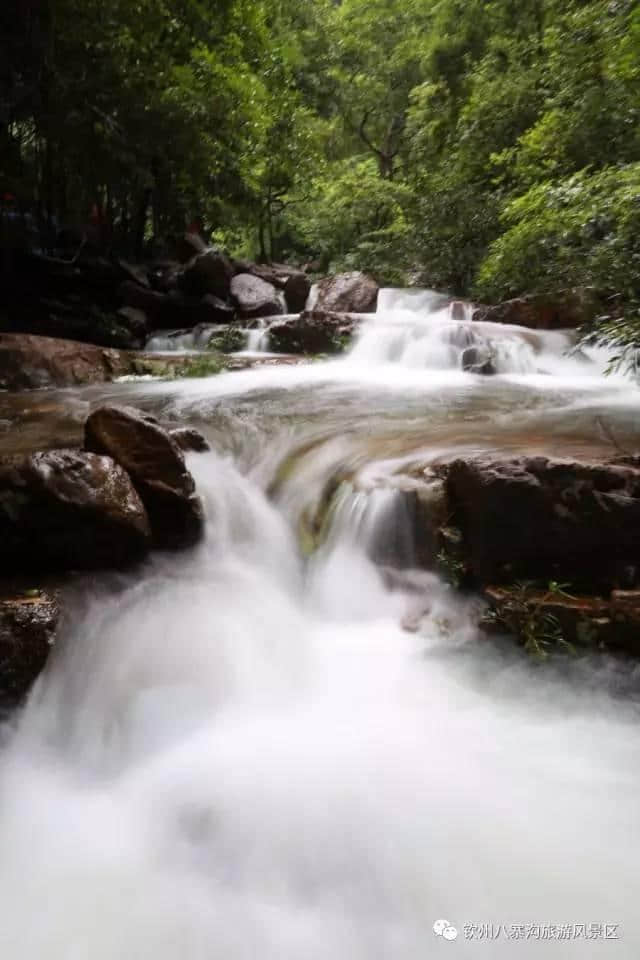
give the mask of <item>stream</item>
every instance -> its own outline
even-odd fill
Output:
[[[193,424],[206,434],[214,451],[187,458],[208,515],[206,540],[188,553],[156,554],[138,571],[81,578],[67,588],[64,633],[24,710],[0,734],[0,956],[9,960],[413,960],[437,957],[636,959],[640,954],[638,840],[640,828],[640,674],[605,657],[538,666],[510,644],[480,640],[475,625],[478,600],[457,595],[435,575],[411,569],[411,529],[401,531],[400,573],[391,579],[373,562],[374,546],[397,517],[393,491],[398,479],[456,452],[501,451],[608,457],[640,445],[640,392],[621,375],[603,376],[607,359],[595,350],[573,352],[570,334],[470,323],[469,311],[429,292],[386,290],[349,353],[337,359],[240,371],[200,380],[116,384],[0,397],[3,448],[18,451],[77,443],[90,406],[106,400],[135,404],[169,421]],[[350,480],[318,549],[308,556],[300,545],[300,519],[317,511],[329,482]],[[463,371],[462,354],[471,347],[492,359],[495,376]]]

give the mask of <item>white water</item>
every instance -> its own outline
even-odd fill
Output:
[[[638,409],[630,386],[598,380],[594,363],[586,394],[572,364],[547,344],[535,354],[564,366],[564,377],[482,378],[448,369],[425,377],[425,363],[408,370],[409,346],[375,364],[357,356],[396,327],[423,347],[404,315],[372,318],[351,358],[331,364],[244,373],[150,389],[171,391],[171,408],[182,416],[229,416],[240,447],[235,460],[210,453],[189,460],[207,507],[208,540],[190,554],[157,556],[142,574],[79,589],[69,630],[6,745],[0,763],[0,956],[18,960],[417,960],[434,956],[637,958],[640,947],[638,857],[640,755],[635,704],[608,696],[603,678],[613,666],[536,669],[509,648],[501,651],[477,641],[471,608],[428,573],[383,575],[368,558],[398,505],[395,496],[382,490],[340,498],[324,546],[305,564],[292,534],[292,523],[341,462],[377,473],[362,453],[365,429],[349,439],[350,406],[363,389],[374,410],[392,409],[399,394],[465,420],[463,397],[488,398],[517,389],[541,418],[553,409],[553,382],[574,419],[597,404]],[[480,942],[464,939],[464,924],[617,923],[619,940]],[[294,408],[306,423],[306,389],[317,404],[329,397],[322,424],[342,417],[343,428],[300,462],[271,501],[264,492],[283,456],[308,435],[288,425]],[[242,401],[261,390],[256,409],[281,401],[284,418],[274,437],[251,425]],[[434,936],[432,926],[445,917],[461,931],[455,944]],[[434,321],[414,311],[418,329]],[[410,558],[405,528],[399,544]]]
[[[574,339],[571,331],[535,331],[515,326],[485,322],[472,322],[473,307],[460,301],[448,302],[435,292],[426,290],[381,290],[376,317],[362,325],[360,334],[349,356],[349,362],[355,365],[377,366],[388,362],[408,368],[463,369],[465,350],[474,349],[481,361],[488,360],[496,374],[571,373],[578,375],[600,374],[606,364],[606,358],[599,358],[596,350],[570,357]],[[599,367],[594,360],[601,360]]]

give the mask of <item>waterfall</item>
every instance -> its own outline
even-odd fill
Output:
[[[601,420],[623,446],[640,443],[637,393],[627,381],[599,378],[597,358],[580,361],[564,357],[568,336],[470,323],[466,306],[453,306],[431,292],[382,292],[379,313],[366,318],[352,354],[338,360],[223,374],[209,379],[105,386],[102,397],[143,406],[163,419],[205,427],[215,452],[188,456],[208,518],[206,540],[186,554],[158,554],[134,572],[77,578],[65,590],[65,629],[27,704],[0,738],[0,946],[10,960],[211,960],[420,960],[438,954],[466,957],[636,960],[639,952],[636,836],[640,825],[637,703],[609,693],[621,679],[633,690],[634,670],[605,659],[535,667],[515,649],[479,636],[476,599],[457,594],[435,574],[415,569],[417,523],[400,488],[384,481],[417,476],[444,451],[536,448],[540,444],[602,450]],[[504,376],[484,377],[460,369],[464,350],[489,345]],[[54,398],[77,430],[77,396],[65,391]],[[574,933],[592,924],[611,925],[616,942]],[[551,927],[574,932],[538,942]]]
[[[561,367],[577,374],[601,373],[603,364],[596,366],[591,362],[598,352],[582,353],[573,358],[568,355],[576,340],[571,331],[537,331],[510,325],[473,321],[473,305],[459,301],[450,301],[431,290],[390,289],[380,290],[377,311],[374,315],[363,315],[360,333],[347,359],[352,365],[371,366],[391,364],[414,369],[465,370],[471,373],[524,374],[557,372]]]

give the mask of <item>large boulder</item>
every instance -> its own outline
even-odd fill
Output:
[[[103,406],[91,413],[85,424],[85,446],[87,450],[110,456],[129,474],[148,512],[155,545],[166,548],[175,548],[192,545],[201,537],[204,529],[203,506],[195,491],[195,483],[186,466],[184,456],[178,444],[155,419],[131,407]]]
[[[514,299],[492,306],[478,306],[473,313],[473,320],[514,325],[543,330],[557,330],[575,328],[593,321],[600,311],[601,305],[595,292],[589,288],[559,291],[551,294],[534,294]]]
[[[284,287],[284,294],[288,312],[293,313],[299,313],[305,310],[311,289],[311,282],[308,276],[303,273],[297,273],[292,275],[288,278]]]
[[[447,472],[447,491],[453,524],[459,529],[462,539],[462,552],[473,580],[485,584],[498,584],[520,580],[534,580],[568,582],[589,592],[634,585],[639,571],[638,544],[640,540],[640,468],[612,463],[587,463],[541,457],[523,457],[500,459],[489,456],[451,462]]]
[[[58,386],[73,386],[108,381],[114,378],[131,372],[131,357],[123,352],[68,340],[20,334],[0,333],[0,389],[12,391]]]
[[[150,530],[148,518],[142,503],[125,471],[108,457],[68,450],[62,450],[4,459],[0,463],[0,574],[6,575],[23,572],[58,571],[65,569],[91,569],[125,564],[141,557],[150,546]]]
[[[233,260],[234,272],[237,274],[248,274],[257,277],[274,286],[278,289],[284,290],[290,279],[297,276],[305,276],[304,271],[288,264],[274,263],[259,264],[243,260]]]
[[[231,284],[231,297],[242,318],[266,317],[280,315],[284,312],[281,298],[276,289],[273,285],[257,277],[247,273],[240,273],[233,277]]]
[[[233,264],[227,256],[220,251],[209,250],[192,259],[184,268],[178,280],[180,288],[184,293],[190,296],[203,296],[211,294],[225,301],[229,297],[231,282],[234,271]]]
[[[189,320],[191,320],[196,324],[228,324],[232,323],[235,317],[235,312],[234,308],[218,297],[211,294],[207,294],[199,300],[190,305],[189,314]]]
[[[358,318],[346,314],[317,310],[303,312],[298,316],[288,317],[280,321],[274,321],[269,328],[269,343],[273,350],[288,353],[339,353],[348,345],[358,325]]]
[[[312,308],[316,310],[353,313],[368,313],[376,310],[379,287],[373,278],[361,272],[352,272],[328,277],[319,281],[316,288],[316,298]]]
[[[54,597],[35,591],[33,597],[30,590],[28,595],[0,599],[0,709],[4,710],[17,706],[24,698],[35,680],[45,665],[55,639],[59,616],[59,607]]]

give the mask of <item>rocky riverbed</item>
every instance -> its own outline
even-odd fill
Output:
[[[573,381],[569,388],[547,374],[547,384],[485,376],[465,365],[469,350],[491,355],[493,367],[512,363],[516,372],[557,365],[570,335],[545,332],[563,316],[575,323],[586,298],[569,293],[551,310],[548,299],[505,304],[499,316],[438,297],[422,302],[418,293],[399,294],[403,308],[387,314],[384,305],[375,320],[367,312],[379,295],[367,278],[353,275],[325,280],[313,293],[309,309],[291,317],[268,317],[270,343],[285,355],[259,358],[233,355],[204,369],[200,353],[153,354],[20,333],[0,334],[0,405],[4,454],[0,467],[0,494],[7,604],[4,634],[25,633],[30,614],[34,623],[33,657],[27,644],[14,643],[9,674],[21,673],[21,684],[7,681],[5,703],[22,696],[44,663],[58,622],[59,589],[85,571],[139,565],[152,549],[189,549],[203,537],[206,519],[184,456],[211,449],[251,461],[269,448],[270,496],[284,506],[308,556],[323,548],[340,505],[352,501],[379,526],[370,550],[381,570],[434,570],[457,589],[483,598],[490,616],[478,615],[482,631],[511,633],[542,656],[560,640],[569,646],[638,653],[635,626],[640,616],[637,545],[640,532],[640,465],[632,452],[640,441],[634,418],[619,401],[592,409],[597,381]],[[229,262],[205,250],[179,269],[171,281],[194,296],[213,296],[212,285],[228,283],[227,310],[250,283],[232,284],[235,277],[251,277],[305,303],[310,293],[298,274]],[[267,366],[319,354],[343,353],[350,343],[356,344],[343,360],[272,370]],[[421,375],[411,361],[392,367],[399,357],[420,356],[426,345],[436,366]],[[150,278],[129,271],[124,283],[154,294]],[[196,375],[221,374],[213,381],[179,382],[191,367]],[[385,362],[373,376],[362,361],[374,352]],[[308,469],[315,479],[308,490],[291,483]],[[54,591],[28,598],[23,591],[50,589]],[[215,348],[204,352],[209,362],[222,354]],[[438,363],[458,371],[443,378]],[[590,372],[580,358],[571,370]],[[527,327],[512,325],[523,312]],[[30,666],[17,667],[22,650]]]

